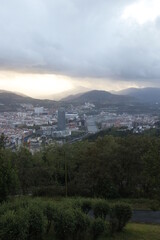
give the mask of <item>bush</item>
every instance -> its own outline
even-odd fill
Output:
[[[110,216],[109,227],[111,235],[113,235],[116,231],[117,233],[118,225],[118,219],[112,216],[112,213]]]
[[[73,236],[75,232],[76,226],[75,218],[73,209],[69,208],[67,210],[60,206],[55,217],[54,218],[54,228],[56,235],[58,239],[71,239]]]
[[[12,226],[17,223],[18,225],[19,226],[14,228],[17,229],[18,233],[15,233],[15,229],[13,232],[13,238],[14,240],[14,235],[17,234],[15,239],[24,239],[21,235],[21,230],[23,235],[23,231],[24,227],[20,229],[21,223],[21,221],[23,225],[23,220],[27,221],[28,226],[27,231],[27,239],[41,239],[46,230],[47,234],[48,233],[50,229],[52,221],[53,221],[57,212],[56,206],[54,202],[48,201],[41,201],[43,200],[37,198],[35,199],[21,198],[23,199],[15,199],[14,201],[10,202],[4,202],[6,203],[0,205],[0,219],[4,219],[3,214],[5,217],[6,221],[12,222]],[[19,212],[21,213],[22,209],[24,210],[25,214],[20,215]],[[9,215],[7,219],[6,212],[9,212]],[[2,233],[5,237],[4,231],[2,232],[1,230],[1,235]],[[3,225],[3,222],[1,222],[1,225]],[[18,238],[19,234],[21,237]],[[2,226],[0,229],[3,229]],[[7,231],[9,230],[4,230]]]
[[[74,210],[75,226],[75,235],[76,237],[81,239],[85,237],[84,236],[88,229],[90,225],[90,218],[85,214],[78,209],[77,209],[75,210]]]
[[[47,223],[45,216],[43,214],[43,209],[41,207],[34,204],[33,204],[28,208],[29,224],[29,239],[42,239],[42,237],[45,231],[46,225],[46,221]]]
[[[80,198],[76,200],[73,202],[73,207],[75,208],[79,208],[86,214],[90,213],[89,212],[92,208],[92,201],[90,199],[86,199]]]
[[[112,233],[116,231],[122,231],[125,226],[126,226],[127,222],[131,219],[132,215],[132,211],[130,205],[122,203],[118,203],[116,204],[111,207],[110,216],[110,223],[111,231]]]
[[[82,200],[81,207],[82,211],[86,214],[90,213],[89,212],[92,208],[92,204],[91,200],[87,199],[83,199],[85,200]]]
[[[156,200],[152,200],[150,204],[150,209],[153,211],[158,211],[160,208],[160,202]]]
[[[93,239],[97,239],[100,235],[102,235],[105,229],[105,222],[100,218],[95,219],[92,223],[91,228],[91,232],[93,236]]]
[[[29,205],[29,199],[25,198],[17,199],[19,198],[15,199],[12,201],[10,201],[3,203],[0,208],[0,213],[1,211],[1,207],[3,208],[3,207],[7,209],[8,210],[12,210],[16,212],[20,209],[23,208],[23,209],[28,207]]]
[[[109,213],[110,209],[109,205],[106,200],[103,200],[99,199],[101,200],[96,200],[94,204],[93,205],[93,213],[96,219],[97,218],[102,218],[103,220],[106,219],[107,214]]]
[[[0,217],[1,219],[1,215],[5,214],[5,212],[6,212],[11,209],[8,207],[8,203],[6,202],[2,203],[4,204],[0,204]]]
[[[4,215],[1,216],[0,221],[0,239],[3,240],[26,240],[28,235],[28,218],[26,210],[20,209],[16,214],[15,211],[10,211],[12,210],[7,211]]]
[[[44,205],[44,207],[43,212],[47,219],[47,227],[46,232],[48,233],[51,227],[51,224],[54,219],[56,212],[56,207],[54,203],[52,202],[46,202]]]

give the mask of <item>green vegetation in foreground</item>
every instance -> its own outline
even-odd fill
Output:
[[[39,198],[18,198],[13,201],[11,201],[0,204],[0,240],[44,240],[51,237],[54,239],[55,235],[57,240],[78,240],[82,239],[86,240],[90,239],[95,240],[104,235],[112,236],[112,235],[123,231],[132,216],[132,209],[128,204],[120,203],[110,205],[105,199],[83,199],[81,198],[58,201],[54,201],[48,200],[44,201]],[[109,217],[109,221],[105,221],[107,214]],[[93,215],[88,214],[92,210]]]
[[[107,199],[107,202],[110,204],[115,204],[120,202],[125,203],[130,205],[133,210],[151,210],[156,211],[160,210],[160,201],[159,201],[155,199],[137,198],[119,198],[115,199]],[[49,197],[39,197],[39,199],[41,199],[45,201],[49,201],[47,200],[58,202],[65,202],[65,203],[69,202],[73,200],[76,200],[77,198],[82,200],[86,198],[82,197],[68,197],[67,199],[64,197],[53,197],[55,198]],[[10,200],[14,199],[11,196]],[[87,198],[91,200],[93,198]],[[25,196],[24,198],[28,198],[28,197]],[[95,199],[94,197],[93,199]],[[29,198],[30,199],[30,196]]]
[[[115,240],[159,240],[160,238],[160,226],[156,225],[138,224],[128,224],[126,228],[123,232],[117,234],[113,237],[108,237],[107,239],[110,240],[114,239]],[[107,238],[105,237],[101,238],[99,239],[102,240],[103,240]]]
[[[104,239],[113,240],[159,240],[160,238],[160,227],[157,225],[139,224],[128,224],[124,231],[116,234],[112,237],[105,235],[104,236],[99,238],[99,240],[106,240]],[[56,240],[56,238],[53,238],[53,235],[49,235],[49,236],[44,239],[47,240]]]
[[[110,203],[114,203],[121,202],[129,204],[132,208],[132,209],[137,210],[151,210],[155,211],[160,210],[160,201],[159,201],[155,199],[154,199],[136,198],[135,199],[129,198],[123,199],[125,198],[120,198],[122,199],[108,199],[109,204]]]
[[[142,136],[134,136],[120,137],[106,136],[102,138],[98,138],[95,142],[78,142],[73,144],[55,145],[51,145],[33,154],[26,148],[21,148],[14,152],[5,148],[5,136],[0,136],[0,202],[6,201],[9,196],[33,194],[31,196],[47,197],[70,196],[80,196],[94,198],[116,199],[125,198],[139,198],[160,199],[160,138],[156,137]]]

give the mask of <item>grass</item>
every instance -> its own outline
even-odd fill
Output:
[[[131,205],[132,209],[137,210],[152,210],[153,205],[154,206],[158,209],[155,210],[160,210],[160,201],[148,199],[138,198],[140,199],[123,199],[111,200],[107,200],[111,203],[113,203],[122,202],[127,203]]]
[[[160,240],[160,226],[156,225],[140,224],[136,224],[130,223],[132,224],[128,224],[124,231],[116,234],[112,237],[106,235],[102,237],[99,238],[99,240]],[[44,239],[47,240],[55,240],[57,239],[53,238],[53,232],[52,232]],[[89,239],[87,240],[91,240],[93,239]]]
[[[160,226],[156,225],[138,224],[128,224],[125,230],[121,233],[116,234],[114,237],[106,237],[106,236],[99,239],[100,240],[106,240],[104,239],[113,240],[160,240]]]

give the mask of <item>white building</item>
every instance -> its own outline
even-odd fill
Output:
[[[43,114],[44,110],[44,108],[42,107],[35,107],[34,110],[35,114],[39,115],[42,114]]]

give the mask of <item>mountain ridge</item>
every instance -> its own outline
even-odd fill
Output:
[[[0,90],[0,111],[13,111],[17,110],[18,107],[22,104],[32,104],[34,106],[42,106],[47,107],[49,104],[50,106],[53,105],[53,106],[58,103],[57,102],[53,100],[49,100],[45,99],[44,100],[38,99],[33,98],[19,93],[18,94],[11,91]]]
[[[62,102],[66,103],[71,103],[82,104],[86,102],[89,102],[105,104],[127,104],[132,102],[147,103],[160,103],[160,88],[153,88],[149,87],[147,88],[133,88],[123,89],[123,90],[112,93],[107,91],[101,90],[93,90],[76,94],[72,94],[58,101],[46,99],[36,99],[20,93],[17,93],[0,89],[0,106],[5,105],[12,106],[23,103],[30,103],[34,105],[35,106],[41,106],[39,105],[45,106],[53,104],[58,104]]]
[[[119,91],[116,93],[124,96],[125,95],[135,97],[138,101],[148,103],[146,102],[151,103],[160,103],[160,88],[148,87],[144,88],[130,88],[124,89],[120,91]]]
[[[131,100],[131,97],[118,95],[110,93],[110,92],[102,90],[92,90],[84,93],[73,95],[71,95],[66,98],[61,99],[61,101],[82,103],[87,102],[91,102],[96,103],[94,102],[101,103],[119,103],[117,102],[123,103],[128,100]]]

